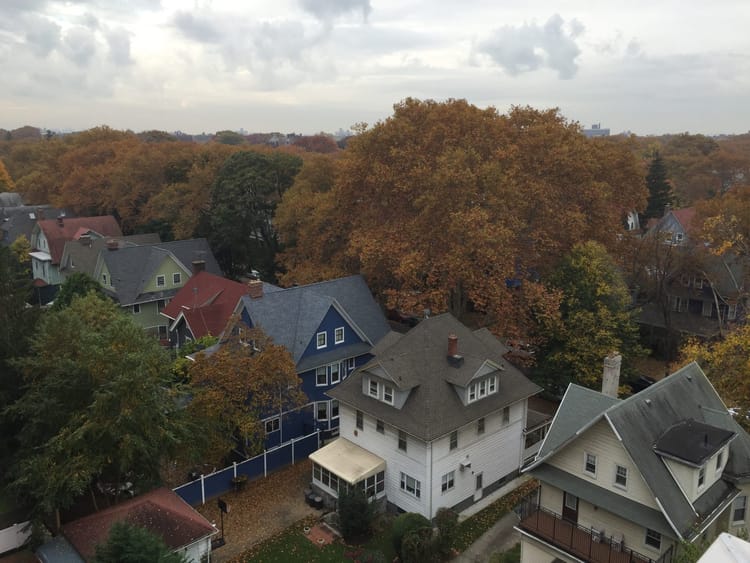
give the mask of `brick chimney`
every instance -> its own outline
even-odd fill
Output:
[[[113,251],[118,250],[119,246],[119,244],[117,240],[113,239],[108,239],[106,243],[107,248],[109,251]]]
[[[454,367],[460,367],[463,363],[463,357],[458,354],[458,337],[454,334],[450,334],[448,337],[448,344],[447,359],[450,365]]]
[[[617,398],[619,384],[622,356],[616,352],[612,351],[604,360],[603,366],[602,389],[602,393],[611,397]]]
[[[59,227],[63,227],[64,225],[64,217],[63,215],[59,215],[57,218],[57,224]]]
[[[247,284],[247,292],[249,296],[253,299],[258,299],[263,297],[263,282],[260,280],[250,280]]]
[[[195,275],[206,270],[206,264],[205,260],[193,260],[192,263],[192,271],[193,275]]]

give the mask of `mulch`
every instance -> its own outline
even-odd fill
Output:
[[[303,492],[308,487],[311,480],[311,461],[304,460],[281,470],[247,483],[243,490],[226,493],[220,497],[231,507],[229,513],[224,515],[224,533],[225,545],[212,552],[212,560],[219,563],[229,561],[242,561],[241,555],[255,545],[278,534],[292,525],[306,518],[320,516],[321,512],[311,507],[305,503]],[[204,506],[198,505],[196,509],[221,531],[221,518],[216,499],[211,499]]]

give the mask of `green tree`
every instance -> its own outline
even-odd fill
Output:
[[[365,539],[370,536],[373,517],[373,508],[371,504],[368,500],[363,489],[359,485],[342,487],[339,492],[338,503],[338,512],[341,528],[342,535],[347,542],[358,541]]]
[[[631,370],[633,360],[644,353],[638,343],[637,310],[632,307],[630,294],[619,270],[602,245],[592,241],[575,246],[564,258],[549,280],[550,285],[561,292],[560,316],[540,328],[547,334],[535,373],[549,390],[564,391],[570,381],[592,388],[601,388],[602,360],[613,351],[617,351],[623,355],[623,374],[626,378]]]
[[[145,529],[126,522],[116,522],[111,528],[106,542],[96,546],[95,563],[186,563],[188,558],[182,553],[172,552],[160,537]]]
[[[23,374],[22,396],[5,411],[22,427],[19,433],[20,448],[12,468],[12,486],[21,498],[37,508],[38,513],[50,513],[70,505],[98,479],[114,484],[117,488],[127,481],[140,488],[158,483],[160,462],[174,457],[188,445],[186,438],[194,433],[177,406],[176,392],[172,387],[167,353],[112,302],[89,294],[73,300],[68,308],[48,313],[42,320],[32,341],[30,353],[16,362]]]
[[[278,245],[277,236],[272,224],[276,205],[302,166],[302,160],[298,157],[282,153],[268,155],[252,151],[241,151],[230,156],[218,173],[213,191],[209,214],[210,230],[209,237],[214,251],[224,271],[232,275],[241,275],[252,269],[258,269],[266,279],[273,279],[275,271],[274,263]]]
[[[85,273],[81,272],[75,272],[66,278],[55,297],[53,306],[53,310],[59,311],[69,306],[76,297],[82,297],[92,292],[100,297],[104,298],[103,290],[98,282]]]
[[[649,166],[648,172],[646,178],[646,182],[649,194],[646,211],[644,213],[641,221],[644,226],[649,218],[658,218],[663,217],[666,207],[674,202],[674,197],[672,191],[672,187],[668,179],[666,166],[662,157],[658,151],[656,151]]]
[[[393,521],[391,529],[391,540],[396,553],[403,558],[402,551],[403,544],[409,534],[420,530],[427,529],[432,530],[430,521],[422,515],[418,513],[412,513],[409,512],[398,515]]]

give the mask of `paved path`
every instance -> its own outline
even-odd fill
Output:
[[[468,548],[462,553],[452,560],[455,563],[486,563],[494,553],[504,552],[512,548],[515,544],[520,542],[520,535],[513,528],[518,522],[518,518],[514,511],[506,514],[491,528],[481,536]]]

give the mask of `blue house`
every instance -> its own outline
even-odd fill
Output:
[[[337,435],[339,424],[339,403],[325,393],[346,378],[357,368],[371,359],[370,351],[390,329],[385,317],[362,277],[356,275],[338,279],[285,289],[281,289],[259,281],[251,281],[246,295],[239,301],[236,311],[244,325],[262,330],[277,344],[285,346],[292,356],[302,382],[301,386],[310,402],[296,411],[280,413],[265,419],[267,449],[320,429],[325,437]]]

